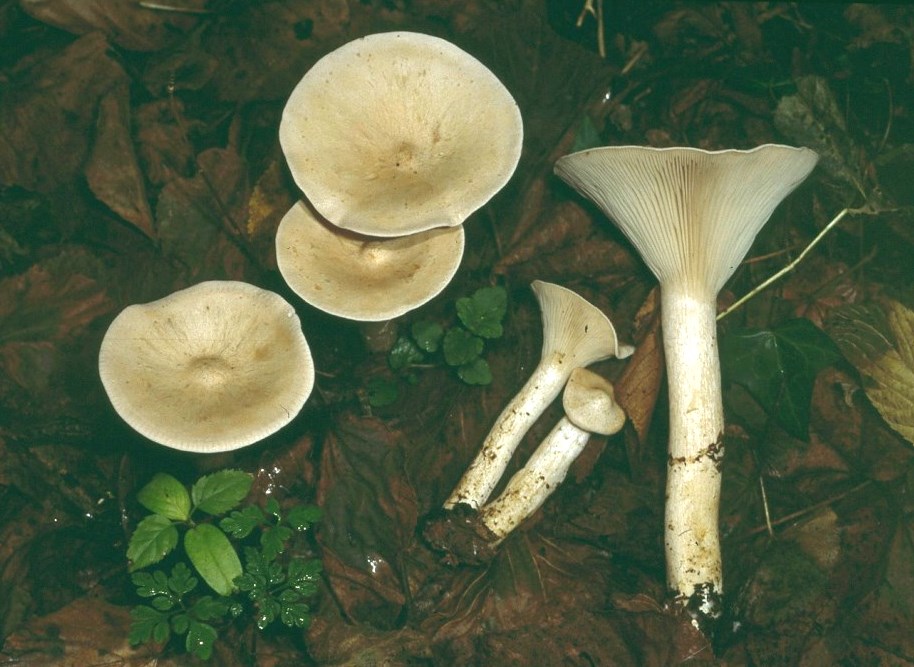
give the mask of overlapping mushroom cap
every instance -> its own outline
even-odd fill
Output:
[[[359,321],[383,321],[399,316],[430,301],[445,288],[459,267],[463,255],[465,234],[463,226],[436,229],[396,238],[366,237],[339,229],[319,219],[304,202],[298,202],[282,219],[276,235],[276,254],[278,267],[288,285],[306,302],[333,315]]]
[[[99,358],[100,378],[115,409],[132,428],[155,442],[184,451],[213,452],[230,450],[249,445],[277,431],[295,417],[311,393],[314,380],[314,369],[310,350],[293,307],[278,295],[243,282],[209,281],[187,288],[154,302],[129,306],[115,318],[102,341]]]
[[[394,32],[369,35],[348,43],[323,57],[308,71],[289,97],[280,125],[280,141],[294,179],[319,214],[337,226],[367,235],[384,237],[401,236],[443,226],[457,226],[490,199],[510,178],[520,158],[523,130],[519,109],[507,89],[483,64],[448,41],[420,33]]]

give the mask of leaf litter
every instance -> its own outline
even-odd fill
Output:
[[[21,2],[0,4],[0,272],[0,412],[0,627],[0,656],[37,664],[89,664],[92,654],[180,664],[166,646],[128,652],[125,544],[137,516],[134,495],[155,471],[202,472],[210,463],[159,450],[117,422],[94,374],[98,342],[116,311],[208,278],[244,279],[281,292],[269,241],[282,212],[299,197],[286,175],[275,135],[283,100],[311,63],[342,42],[373,31],[409,29],[447,36],[491,67],[518,99],[526,125],[526,153],[510,185],[467,223],[468,252],[460,273],[439,298],[396,324],[403,333],[417,320],[453,324],[454,302],[495,283],[509,290],[504,337],[486,342],[493,384],[469,387],[444,368],[418,368],[394,403],[376,408],[364,399],[369,380],[389,374],[386,354],[365,350],[358,328],[295,302],[322,371],[317,395],[288,429],[222,463],[256,472],[258,497],[318,501],[327,515],[317,535],[326,571],[324,596],[306,635],[251,641],[234,631],[215,647],[218,664],[603,664],[914,664],[914,562],[910,498],[914,475],[908,400],[911,393],[912,213],[909,189],[914,141],[914,13],[903,6],[716,4],[698,7],[646,3],[633,12],[597,0],[603,31],[582,3],[314,2],[227,0],[154,11],[138,3]],[[774,284],[723,322],[728,420],[722,526],[730,615],[710,638],[666,606],[662,550],[665,387],[654,281],[617,229],[551,177],[554,158],[599,143],[744,147],[766,142],[797,142],[822,152],[822,168],[773,218],[720,300],[726,306],[795,256],[843,207],[855,210],[785,281]],[[535,364],[542,329],[528,283],[536,277],[574,288],[609,314],[636,353],[628,362],[602,362],[593,368],[612,379],[631,420],[620,436],[593,439],[568,479],[546,505],[484,564],[450,565],[422,539],[422,529],[470,461],[492,421]],[[553,405],[527,436],[509,472],[516,470],[560,413]]]

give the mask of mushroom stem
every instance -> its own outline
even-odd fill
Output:
[[[724,451],[722,436],[724,427],[720,369],[716,330],[716,307],[714,295],[695,296],[687,292],[667,289],[662,291],[662,329],[668,374],[670,424],[665,511],[665,546],[668,582],[672,590],[688,599],[697,593],[700,597],[699,604],[708,606],[702,613],[713,615],[717,608],[714,599],[722,590],[722,572],[718,522],[721,480],[721,464]]]
[[[514,452],[525,434],[562,390],[575,368],[584,367],[612,356],[624,358],[634,351],[628,346],[620,346],[612,323],[598,308],[574,292],[558,285],[537,280],[531,285],[541,307],[543,324],[543,343],[540,361],[529,379],[498,417],[479,453],[444,504],[444,509],[451,510],[460,502],[477,510],[486,502],[502,476]]]
[[[452,509],[458,502],[479,509],[489,497],[501,478],[517,446],[548,405],[558,396],[565,384],[572,369],[568,364],[563,364],[563,354],[553,353],[543,357],[529,379],[501,413],[485,440],[479,453],[466,471],[445,504],[445,509]]]
[[[514,474],[498,498],[484,507],[480,514],[480,518],[489,530],[497,537],[499,542],[526,519],[539,509],[556,487],[564,480],[571,465],[587,444],[590,433],[574,425],[567,417],[563,417],[537,448],[524,467]]]

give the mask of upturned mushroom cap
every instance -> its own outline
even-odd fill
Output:
[[[337,226],[372,236],[400,236],[443,226],[458,225],[490,199],[510,178],[520,158],[523,132],[520,111],[507,89],[485,65],[447,41],[411,31],[373,34],[348,43],[323,57],[307,72],[291,94],[282,114],[279,136],[293,178],[320,215]]]
[[[576,427],[589,433],[608,435],[618,432],[624,424],[626,417],[624,412],[614,399],[614,392],[612,384],[601,376],[585,368],[577,368],[572,373],[563,393],[563,406],[567,419]]]
[[[768,144],[749,150],[708,151],[692,148],[658,148],[634,146],[602,147],[566,155],[555,163],[556,174],[603,209],[635,246],[663,286],[676,285],[689,292],[716,295],[741,262],[757,234],[780,202],[805,179],[817,162],[818,156],[810,149]]]
[[[358,321],[381,321],[394,318],[422,305],[436,296],[447,286],[459,267],[464,251],[465,235],[463,226],[436,229],[396,238],[366,237],[337,228],[319,219],[304,202],[299,202],[283,217],[276,235],[277,265],[286,282],[307,303],[330,314]]]
[[[571,373],[572,369],[585,366],[611,357],[626,358],[634,352],[632,347],[619,344],[615,329],[608,317],[598,308],[573,291],[559,285],[535,279],[531,285],[541,309],[543,325],[543,344],[541,358],[548,359],[557,354],[561,356],[561,364]]]
[[[132,428],[153,441],[180,450],[208,453],[245,447],[277,431],[295,417],[311,393],[315,376],[311,354],[293,307],[278,295],[243,282],[209,281],[187,288],[154,302],[129,306],[114,319],[101,343],[98,372],[115,410]]]

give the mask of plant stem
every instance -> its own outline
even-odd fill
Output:
[[[665,542],[668,584],[678,597],[690,599],[698,593],[702,598],[701,611],[713,617],[717,612],[715,607],[722,591],[722,571],[718,524],[723,446],[723,414],[720,369],[717,340],[714,294],[696,296],[688,291],[662,290],[662,327],[668,374],[670,414],[665,527]]]

